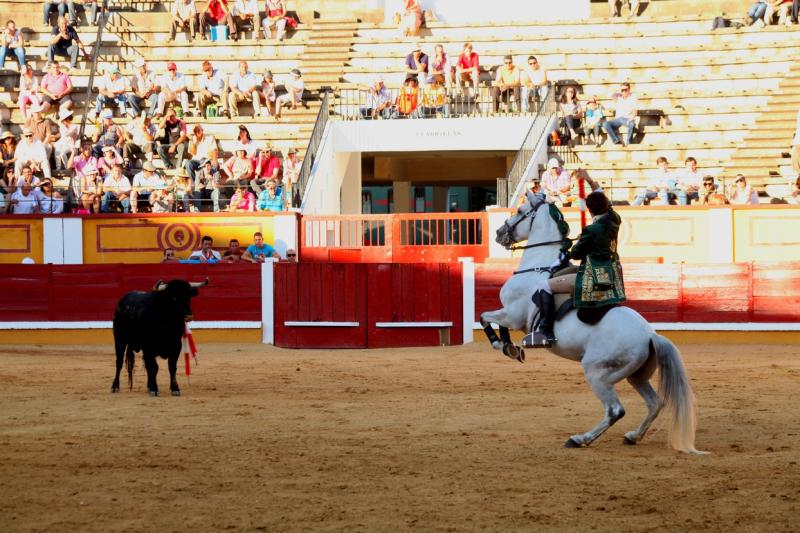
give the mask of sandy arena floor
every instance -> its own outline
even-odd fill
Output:
[[[229,530],[464,531],[704,530],[797,531],[800,514],[800,357],[796,346],[747,346],[689,345],[680,347],[698,398],[699,424],[697,446],[713,454],[694,458],[667,449],[665,425],[636,447],[622,446],[622,435],[641,421],[645,405],[625,382],[618,387],[628,415],[589,449],[563,449],[568,435],[587,430],[601,417],[601,406],[586,386],[579,366],[544,352],[528,354],[527,364],[514,363],[482,343],[466,347],[368,351],[290,351],[251,345],[200,345],[201,361],[188,386],[180,370],[183,397],[147,397],[141,360],[137,361],[134,390],[110,395],[113,366],[112,347],[0,347],[0,531],[182,531]],[[168,390],[168,375],[163,362],[159,386]]]

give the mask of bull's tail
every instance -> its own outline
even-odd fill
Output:
[[[133,349],[129,344],[126,348],[125,359],[125,364],[128,378],[129,390],[132,390],[133,382],[133,372],[135,364],[135,354]]]

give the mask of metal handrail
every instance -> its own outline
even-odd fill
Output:
[[[551,89],[543,100],[542,105],[538,108],[532,124],[505,178],[505,186],[506,194],[502,196],[498,193],[497,199],[499,207],[508,207],[511,202],[511,198],[524,176],[526,170],[534,154],[536,147],[547,133],[547,128],[551,118],[556,111],[555,91]]]
[[[303,160],[298,178],[297,186],[292,201],[292,207],[299,207],[305,194],[313,165],[318,150],[321,143],[323,134],[330,115],[330,92],[324,92],[322,96],[322,101]]]

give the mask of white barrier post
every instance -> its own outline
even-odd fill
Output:
[[[261,311],[262,321],[262,344],[274,344],[275,335],[274,326],[274,266],[277,261],[275,258],[268,258],[261,266],[261,291],[262,307]]]
[[[472,257],[464,257],[457,259],[462,265],[462,281],[463,285],[462,306],[462,320],[463,344],[471,343],[474,339],[473,334],[473,325],[475,321],[475,266]]]

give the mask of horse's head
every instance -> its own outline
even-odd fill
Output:
[[[538,209],[545,203],[545,194],[528,192],[526,196],[527,201],[520,206],[515,214],[505,221],[503,225],[498,228],[496,234],[496,242],[506,248],[510,248],[513,244],[527,239],[533,227],[533,223]]]

